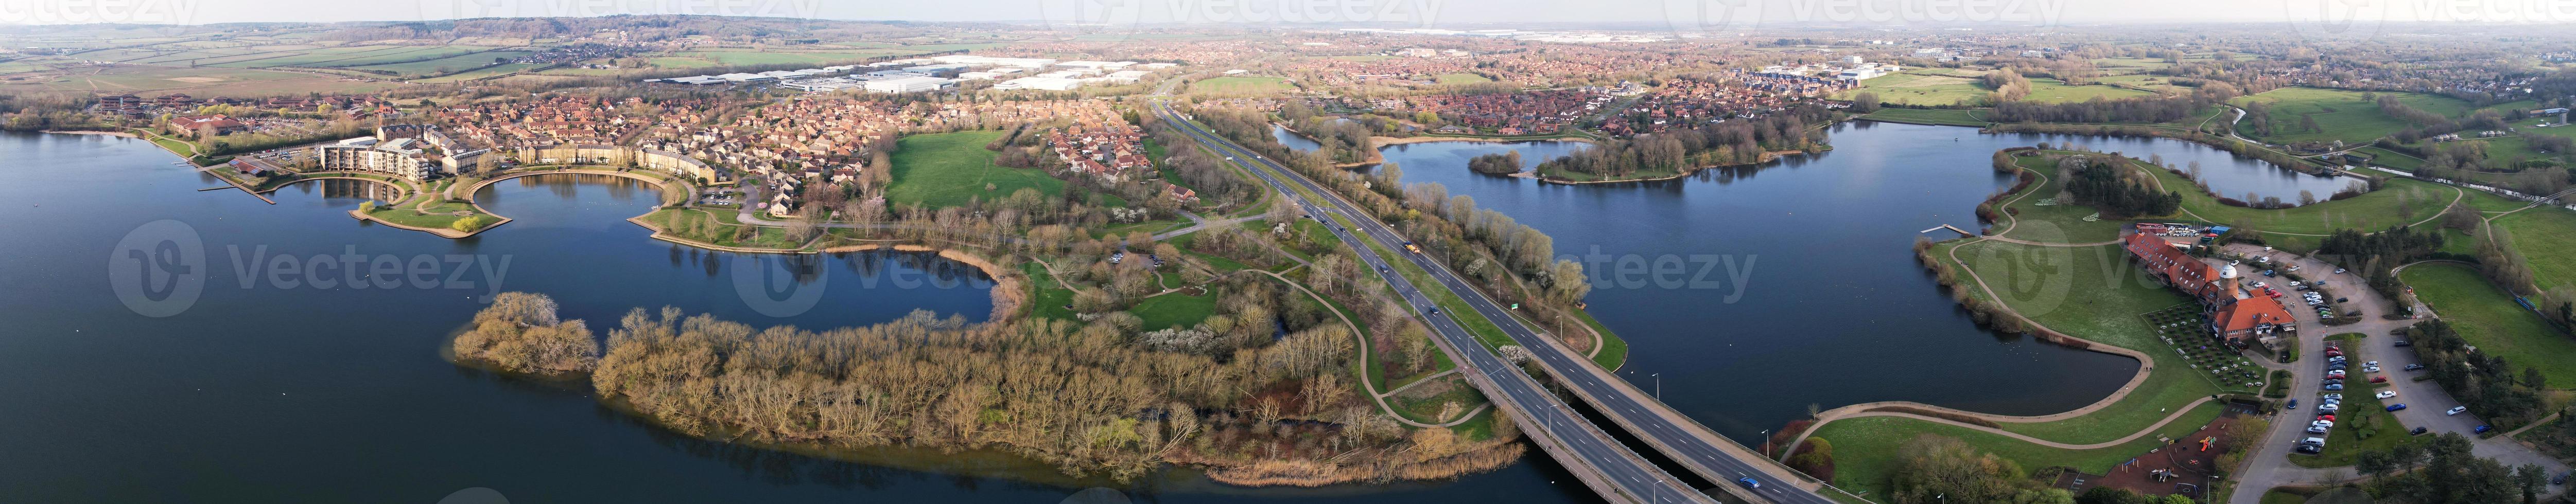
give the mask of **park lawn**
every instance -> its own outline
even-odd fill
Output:
[[[2576,250],[2576,212],[2553,206],[2544,205],[2500,217],[2492,224],[2503,227],[2512,237],[2514,248],[2524,256],[2533,272],[2536,281],[2543,290],[2564,286],[2576,285],[2576,254],[2569,253]]]
[[[2253,102],[2267,102],[2271,108],[2270,119],[2275,135],[2260,138],[2266,142],[2279,143],[2307,141],[2342,140],[2348,143],[2361,143],[2389,135],[2410,126],[2407,122],[2388,115],[2374,102],[2363,98],[2364,92],[2302,87],[2289,87],[2235,99],[2230,102],[2242,107]],[[2469,102],[2443,96],[2413,93],[2396,93],[2400,103],[2424,111],[2455,117],[2470,110]],[[2318,129],[2311,131],[2301,130],[2301,117],[2313,117]],[[2240,134],[2253,137],[2249,122],[2240,126]]]
[[[1075,294],[1073,290],[1062,285],[1039,263],[1033,261],[1023,265],[1023,271],[1030,279],[1030,297],[1033,308],[1029,315],[1033,317],[1078,322],[1076,315],[1072,310],[1066,307],[1070,305]]]
[[[2430,306],[2439,317],[2449,322],[2466,341],[2485,353],[2497,355],[2515,365],[2539,368],[2546,376],[2551,389],[2576,389],[2576,342],[2536,314],[2524,309],[2507,293],[2486,280],[2473,266],[2454,263],[2423,263],[2408,267],[2400,273],[2400,280],[2414,289],[2420,301]]]
[[[2370,156],[2370,164],[2388,167],[2404,171],[2412,171],[2420,168],[2424,160],[2408,155],[2373,146],[2375,147],[2362,147],[2354,151]]]
[[[2074,450],[2050,447],[1976,429],[1903,417],[1862,417],[1834,421],[1817,430],[1813,437],[1822,437],[1835,446],[1835,473],[1830,481],[1841,489],[1866,495],[1886,495],[1889,490],[1888,478],[1903,456],[1901,447],[1918,436],[1930,435],[1957,438],[1978,450],[2018,464],[2028,475],[2043,468],[2062,466],[2093,474],[2108,474],[2116,465],[2166,445],[2157,439],[2158,435],[2176,439],[2192,434],[2224,412],[2221,405],[2204,403],[2156,433],[2117,446],[2087,450]]]
[[[1190,85],[1190,91],[1195,92],[1232,95],[1241,94],[1265,94],[1283,92],[1294,90],[1295,86],[1286,79],[1275,77],[1244,76],[1210,78],[1197,81]]]
[[[2062,192],[2065,177],[2048,155],[2016,156],[2016,163],[2019,167],[2041,174],[2045,182],[2034,184],[2016,196],[2006,198],[2012,202],[2006,206],[2012,213],[2013,226],[2001,236],[2038,242],[2057,243],[2096,243],[2120,239],[2123,220],[2104,219],[2086,223],[2083,218],[2099,213],[2092,207],[2072,204],[2040,205],[2043,200],[2055,198]]]
[[[2464,197],[2463,190],[2438,184],[2402,178],[2391,178],[2381,189],[2343,200],[2329,201],[2283,209],[2258,209],[2225,205],[2178,174],[2131,160],[2133,164],[2157,176],[2165,188],[2183,193],[2182,209],[2189,215],[2204,221],[2230,226],[2247,227],[2270,233],[2325,235],[2340,229],[2378,230],[2397,225],[2408,225],[2434,218],[2456,199]]]
[[[1984,109],[1928,109],[1882,108],[1874,112],[1861,116],[1862,119],[1879,120],[1892,122],[1979,127],[1986,126],[1987,122],[1981,119]]]
[[[993,164],[997,154],[983,147],[1003,136],[1001,131],[968,131],[962,132],[905,136],[898,140],[898,150],[892,154],[892,180],[886,189],[886,197],[892,203],[940,208],[962,206],[974,198],[989,201],[1006,197],[1020,189],[1033,188],[1042,194],[1060,196],[1064,191],[1064,181],[1050,176],[1042,170],[1004,167]]]
[[[2360,451],[2384,450],[2404,442],[2411,437],[2393,413],[2385,410],[2386,405],[2372,394],[2385,388],[2386,384],[2368,385],[2360,373],[2353,373],[2354,379],[2346,379],[2348,384],[2360,383],[2365,386],[2348,386],[2336,414],[2337,423],[2327,436],[2326,450],[2315,456],[2293,453],[2287,456],[2291,463],[2302,467],[2323,468],[2353,465]],[[2347,357],[2356,362],[2387,358],[2373,354],[2373,349],[2384,346],[2362,344],[2363,335],[2356,332],[2330,336],[2326,339],[2344,341]],[[2309,407],[2291,411],[2283,418],[2291,420],[2311,419],[2316,412],[2314,406],[2322,402],[2312,397]],[[2401,396],[2388,400],[2392,402],[2403,402],[2408,398]]]
[[[2153,95],[2146,91],[2098,84],[2092,85],[2069,85],[2060,80],[2045,78],[2032,78],[2030,94],[2023,98],[2023,101],[2046,103],[2060,103],[2089,101],[2096,98],[2105,99],[2117,99]]]
[[[1150,331],[1176,327],[1185,328],[1196,326],[1214,313],[1220,292],[1213,291],[1195,294],[1196,289],[1187,289],[1144,299],[1126,311],[1142,319],[1141,330]]]
[[[414,210],[405,205],[399,208],[389,207],[380,207],[369,216],[402,225],[428,228],[447,229],[457,221],[469,216],[481,217],[482,226],[486,227],[498,221],[497,217],[475,213],[470,205],[456,202],[446,202],[418,211]],[[454,212],[466,212],[470,215],[455,215]]]
[[[745,225],[700,209],[658,209],[639,218],[659,226],[673,237],[725,247],[777,249],[798,249],[802,245],[789,241],[783,228]],[[688,233],[679,233],[676,224],[692,224],[700,230]],[[738,238],[735,233],[746,227],[752,229],[751,236]]]
[[[1624,339],[1599,322],[1585,310],[1574,310],[1576,317],[1581,321],[1603,336],[1602,349],[1592,357],[1594,362],[1605,370],[1616,371],[1625,363],[1629,349]]]
[[[1413,397],[1415,391],[1410,390],[1388,398],[1389,405],[1409,419],[1417,422],[1437,424],[1456,419],[1439,417],[1439,413],[1445,404],[1453,402],[1459,405],[1458,413],[1464,413],[1487,402],[1487,398],[1467,383],[1464,376],[1452,375],[1438,378],[1436,382],[1423,384],[1418,387],[1444,387],[1441,393],[1427,396]]]
[[[2142,315],[2191,301],[2186,297],[2148,280],[2131,265],[2119,245],[2084,247],[2043,247],[1991,241],[1953,245],[1959,258],[2006,298],[2005,304],[2042,325],[2086,340],[2140,351],[2154,359],[2155,369],[2128,397],[2082,417],[2055,422],[2005,423],[2003,429],[2042,439],[2078,444],[2116,440],[2162,420],[2177,408],[2222,390],[2203,373],[2193,370],[2183,356],[2161,339]],[[1991,301],[1984,291],[1971,286],[1972,295]],[[1946,259],[1943,248],[1934,248],[1935,257]]]

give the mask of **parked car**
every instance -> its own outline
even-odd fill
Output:
[[[2375,367],[2379,365],[2379,361],[2374,360],[2370,361],[2365,361],[2362,365],[2370,367]]]
[[[2394,397],[2398,394],[2392,390],[2381,391],[2374,395],[2376,399],[2386,399]]]
[[[2384,408],[2388,411],[2393,412],[2403,410],[2407,408],[2408,406],[2402,403],[2393,404]]]
[[[2320,414],[2315,417],[2314,420],[2319,421],[2331,422],[2337,419],[2335,415],[2331,414]]]
[[[2402,369],[2410,371],[2422,370],[2426,367],[2421,364],[2409,364]]]
[[[2456,415],[2465,412],[2466,408],[2463,406],[2452,408],[2446,411],[2445,415]]]
[[[2332,372],[2325,377],[2330,380],[2337,380],[2346,378],[2345,374],[2341,372]]]
[[[2375,373],[2380,371],[2380,367],[2374,365],[2374,366],[2365,367],[2364,372],[2367,373]]]
[[[2329,428],[2321,426],[2312,426],[2306,429],[2306,432],[2310,434],[2324,435],[2329,433]]]
[[[2410,435],[2421,435],[2427,433],[2428,429],[2424,427],[2417,427],[2410,430]]]
[[[2343,268],[2337,268],[2334,272],[2334,274],[2344,274],[2347,270]]]
[[[2338,383],[2339,384],[2329,384],[2325,386],[2325,390],[2343,390],[2343,385]]]
[[[2411,346],[2411,341],[2407,340],[2396,340],[2393,342],[2393,346],[2400,347],[2406,347]]]
[[[2387,377],[2383,376],[2374,376],[2368,381],[2371,383],[2387,383]]]
[[[2317,410],[2323,412],[2333,412],[2339,410],[2339,404],[2325,404],[2317,406]]]
[[[2320,397],[2324,399],[2331,400],[2339,400],[2343,398],[2342,394],[2336,393],[2328,393],[2326,394],[2321,394]]]
[[[2474,429],[2474,433],[2481,434],[2489,432],[2493,430],[2491,426],[2487,425],[2479,425]]]
[[[2313,454],[2317,454],[2321,452],[2320,446],[2303,444],[2296,447],[2296,451],[2300,453]]]

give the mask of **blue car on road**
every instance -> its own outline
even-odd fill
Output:
[[[1750,477],[1738,478],[1737,482],[1748,488],[1758,489],[1762,486],[1759,481]]]
[[[2407,404],[2399,403],[2386,407],[2386,410],[2392,412],[2403,410],[2407,408]]]

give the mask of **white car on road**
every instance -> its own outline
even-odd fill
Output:
[[[2446,411],[2445,415],[2456,415],[2465,412],[2466,408],[2463,406],[2452,408]]]
[[[2388,391],[2381,391],[2376,394],[2376,398],[2381,399],[2386,399],[2394,397],[2398,394],[2394,390]]]

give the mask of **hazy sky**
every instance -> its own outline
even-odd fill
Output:
[[[0,23],[43,23],[127,22],[196,24],[251,21],[381,21],[447,19],[466,17],[573,16],[620,14],[701,14],[883,20],[960,21],[1027,21],[1057,23],[1233,22],[1237,23],[1372,22],[1438,27],[1484,23],[1547,22],[1625,22],[1719,29],[1835,23],[1910,25],[1977,23],[2068,25],[2134,22],[2208,21],[2290,23],[2362,21],[2576,22],[2576,0],[0,0]]]

